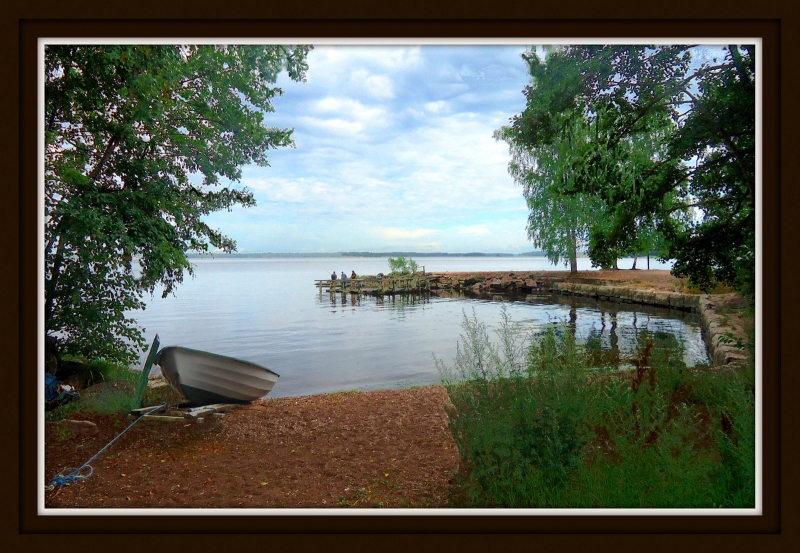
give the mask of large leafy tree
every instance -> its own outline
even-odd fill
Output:
[[[618,257],[650,251],[663,245],[654,217],[648,212],[639,209],[647,187],[653,185],[653,167],[661,164],[666,148],[662,139],[669,122],[662,111],[651,114],[634,131],[621,139],[611,136],[609,130],[601,125],[603,118],[600,113],[591,111],[579,101],[581,74],[578,67],[565,54],[563,49],[550,50],[546,63],[531,51],[526,55],[532,82],[525,90],[527,105],[523,113],[511,119],[511,124],[496,132],[495,137],[508,142],[512,156],[508,170],[518,183],[523,185],[530,212],[528,223],[529,236],[537,247],[542,247],[552,261],[557,262],[559,256],[568,257],[575,272],[575,253],[579,241],[595,266],[615,267]]]
[[[593,218],[588,251],[594,265],[606,267],[615,266],[618,258],[653,251],[663,257],[667,255],[668,245],[664,237],[665,224],[675,229],[683,228],[688,214],[688,197],[681,190],[661,191],[664,173],[671,174],[681,161],[668,158],[667,138],[671,125],[662,112],[651,115],[645,127],[615,143],[611,143],[608,134],[600,135],[599,130],[586,142],[580,168],[576,168],[575,189],[596,198],[602,203],[605,216]],[[651,205],[654,196],[660,198],[656,206]],[[600,120],[595,118],[595,127],[600,127]]]
[[[266,151],[292,145],[291,130],[265,127],[264,114],[273,111],[272,100],[283,92],[274,85],[279,73],[286,70],[293,80],[305,79],[307,46],[133,45],[86,46],[80,45],[49,45],[45,52],[45,332],[62,338],[67,352],[129,361],[135,359],[137,348],[143,346],[140,329],[124,312],[143,308],[142,295],[161,287],[166,297],[192,268],[185,254],[189,251],[206,251],[210,245],[231,252],[236,243],[204,222],[203,216],[218,210],[256,204],[251,192],[227,185],[240,179],[243,164],[267,165]],[[135,274],[133,263],[138,262],[140,275]]]
[[[715,282],[733,283],[747,289],[754,281],[755,135],[755,51],[751,46],[729,46],[719,58],[693,64],[691,46],[581,46],[556,47],[543,58],[532,52],[525,56],[533,82],[525,91],[527,102],[525,110],[511,121],[511,132],[518,144],[532,148],[553,144],[563,139],[563,131],[570,120],[587,119],[596,130],[585,146],[585,155],[574,156],[572,187],[561,190],[567,194],[590,194],[605,202],[609,216],[591,230],[589,255],[601,264],[619,253],[630,253],[639,247],[641,228],[655,228],[666,250],[663,257],[675,260],[673,272],[709,289]]]
[[[716,281],[735,284],[745,291],[752,292],[755,286],[756,135],[755,130],[755,46],[728,45],[723,62],[718,64],[715,59],[703,64],[696,79],[696,89],[686,91],[686,111],[682,118],[683,123],[671,143],[671,155],[692,161],[686,172],[688,188],[702,217],[686,232],[673,232],[671,255],[676,261],[673,272],[681,276],[687,276],[707,288]]]
[[[504,127],[495,132],[495,139],[507,142],[512,158],[509,164],[509,172],[516,182],[523,186],[523,193],[529,209],[528,224],[528,236],[534,246],[542,249],[549,260],[556,265],[563,260],[573,273],[577,273],[577,256],[579,252],[585,253],[588,246],[590,229],[603,214],[604,205],[593,197],[585,194],[568,194],[563,191],[570,189],[573,185],[575,156],[581,155],[580,143],[585,143],[588,129],[581,120],[565,128],[557,141],[532,147],[516,140],[517,136],[512,128]]]

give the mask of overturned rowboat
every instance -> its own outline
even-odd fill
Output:
[[[155,361],[168,381],[194,406],[233,403],[247,403],[265,396],[271,391],[280,375],[267,368],[257,364],[225,356],[178,346],[170,346],[160,350]]]

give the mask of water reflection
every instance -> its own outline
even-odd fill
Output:
[[[696,317],[684,313],[627,304],[608,304],[589,299],[546,295],[529,302],[525,299],[453,294],[372,297],[368,295],[334,294],[311,287],[319,279],[329,277],[335,259],[322,259],[222,259],[197,261],[195,278],[186,280],[176,295],[162,299],[158,293],[148,302],[147,310],[130,314],[146,329],[145,338],[149,344],[158,332],[163,345],[179,345],[243,359],[263,365],[282,375],[270,397],[293,396],[344,390],[401,387],[436,383],[441,381],[432,356],[448,362],[455,357],[464,317],[475,315],[493,338],[502,321],[500,305],[505,306],[513,323],[532,333],[570,326],[580,342],[595,339],[605,353],[635,347],[637,332],[666,330],[685,340],[687,365],[708,361]],[[517,267],[507,260],[442,260],[441,270],[507,270]],[[386,269],[386,259],[359,259],[350,261],[357,274],[375,274]],[[536,259],[513,261],[528,270],[537,270]]]
[[[389,309],[400,312],[405,311],[409,309],[424,308],[431,303],[431,298],[436,297],[429,294],[402,294],[379,296],[351,293],[342,293],[338,291],[320,291],[317,301],[318,305],[328,303],[331,307],[346,306],[357,307],[366,306],[382,309]]]
[[[390,310],[392,321],[406,321],[411,314],[445,303],[459,304],[457,310],[485,307],[483,320],[491,327],[497,322],[498,303],[505,304],[513,322],[534,335],[541,335],[550,327],[571,329],[579,343],[584,343],[597,350],[596,357],[605,363],[620,366],[636,348],[639,336],[643,331],[673,335],[685,345],[684,360],[690,366],[708,361],[704,343],[701,336],[697,316],[686,312],[651,306],[599,301],[591,298],[547,294],[538,296],[534,299],[465,293],[444,292],[425,294],[403,294],[379,296],[332,292],[319,293],[318,304],[328,302],[334,306],[339,305],[371,311]],[[414,318],[413,325],[430,326],[433,321]],[[434,320],[441,316],[441,308],[436,308],[430,316]]]
[[[650,306],[601,301],[589,298],[556,296],[548,298],[538,298],[536,303],[545,309],[558,309],[558,305],[566,312],[552,318],[553,323],[569,327],[574,332],[579,342],[591,342],[594,346],[607,352],[603,355],[614,364],[620,364],[620,359],[630,355],[636,348],[640,334],[644,331],[654,334],[670,334],[685,345],[684,360],[689,366],[708,362],[707,352],[701,336],[698,315],[682,311]]]

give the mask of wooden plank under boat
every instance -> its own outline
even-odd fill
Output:
[[[156,361],[165,377],[193,406],[200,406],[224,403],[248,403],[267,395],[274,385],[279,375],[267,368],[250,362],[212,353],[176,346],[170,346],[160,350]]]

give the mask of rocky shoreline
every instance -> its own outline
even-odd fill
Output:
[[[516,296],[523,300],[534,301],[541,294],[554,294],[583,297],[616,303],[637,304],[678,310],[697,314],[708,353],[713,365],[718,366],[744,362],[748,355],[734,343],[739,339],[745,342],[746,334],[741,318],[725,307],[739,300],[738,294],[703,294],[678,291],[685,288],[685,283],[663,271],[641,271],[631,274],[627,271],[602,271],[572,275],[566,272],[550,272],[431,273],[431,292],[451,292],[512,297]]]

